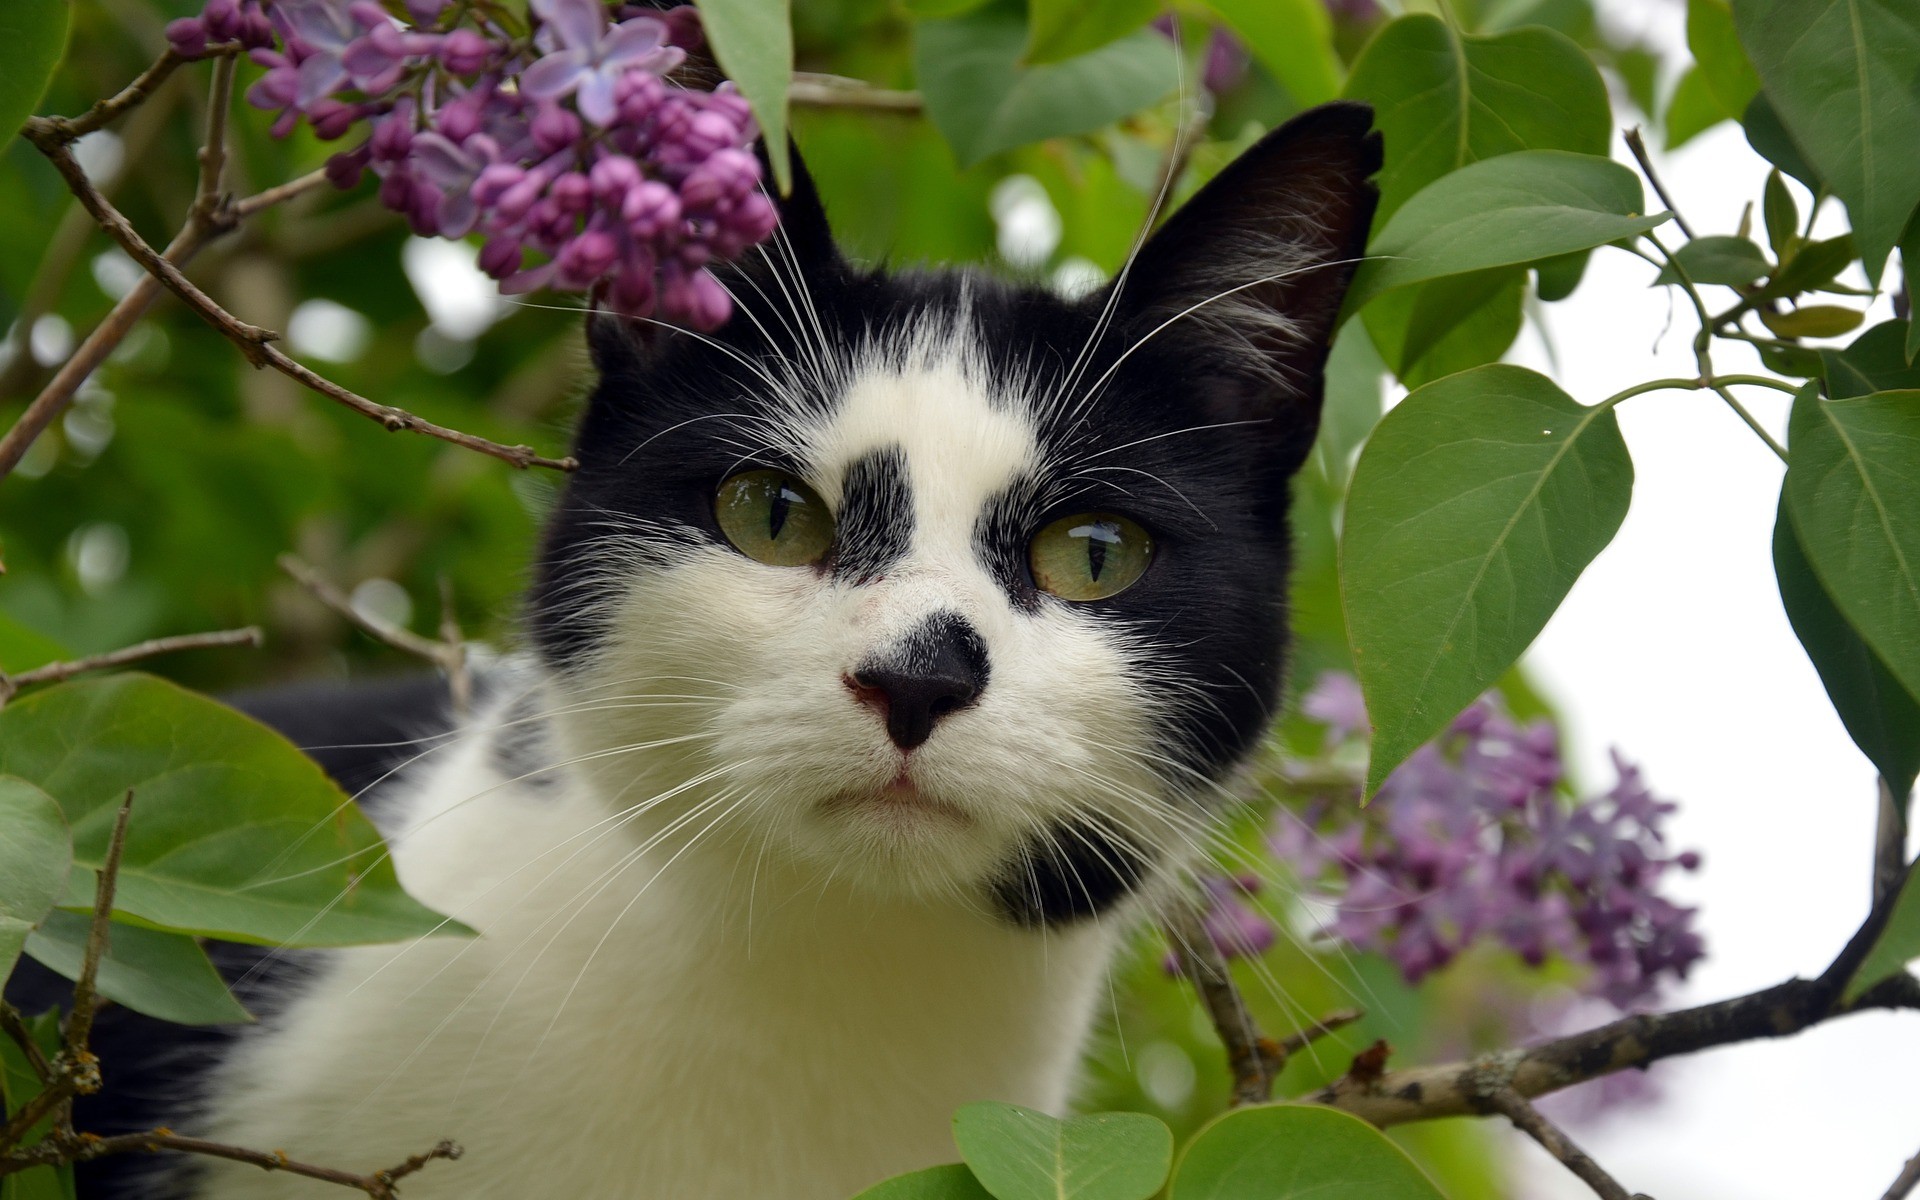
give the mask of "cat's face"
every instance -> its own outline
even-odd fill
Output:
[[[568,683],[568,740],[620,808],[652,802],[658,814],[893,891],[954,894],[1031,925],[1095,914],[1194,851],[1220,779],[1266,729],[1279,691],[1285,638],[1288,481],[1315,436],[1326,340],[1371,217],[1378,148],[1366,109],[1337,105],[1305,115],[1248,152],[1155,234],[1116,287],[1077,302],[964,274],[892,275],[853,268],[837,258],[810,189],[798,191],[766,256],[728,280],[737,315],[712,338],[595,321],[592,341],[602,376],[575,446],[580,463],[550,528],[532,604],[536,638]]]

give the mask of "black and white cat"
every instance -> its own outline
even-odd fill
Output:
[[[766,252],[728,278],[737,314],[712,337],[598,317],[588,327],[599,380],[576,438],[579,462],[548,528],[528,609],[532,652],[490,674],[473,724],[398,776],[381,805],[402,882],[481,935],[327,953],[290,977],[269,1021],[226,1046],[192,1109],[157,1116],[182,1131],[362,1170],[387,1165],[450,1136],[467,1152],[406,1181],[409,1200],[550,1197],[706,1200],[840,1200],[890,1174],[954,1158],[948,1120],[958,1104],[987,1098],[1063,1110],[1114,948],[1156,895],[1195,859],[1230,773],[1274,716],[1286,639],[1289,481],[1316,435],[1327,343],[1372,216],[1380,149],[1367,108],[1343,103],[1307,112],[1253,146],[1164,224],[1110,289],[1077,301],[963,272],[888,274],[844,262],[804,175]],[[333,1195],[323,1184],[219,1163],[170,1182],[206,1200]],[[306,744],[345,742],[320,708],[280,706],[276,714]]]

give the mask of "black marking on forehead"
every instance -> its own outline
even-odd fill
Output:
[[[886,573],[910,552],[914,530],[914,515],[905,451],[896,443],[871,452],[854,461],[846,471],[840,511],[837,518],[838,544],[831,566],[832,575],[843,581],[858,583],[873,580]]]
[[[993,885],[993,897],[1005,918],[1026,928],[1058,927],[1103,913],[1134,890],[1148,872],[1148,862],[1140,847],[1085,820],[1068,820],[1049,827],[1026,845]]]

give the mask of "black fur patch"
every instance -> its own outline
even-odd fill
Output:
[[[832,562],[832,574],[848,582],[859,583],[876,579],[909,553],[914,529],[914,517],[905,452],[897,444],[868,453],[851,464],[846,473],[837,525],[838,544]]]
[[[1056,826],[1046,836],[1035,840],[994,885],[994,898],[1005,917],[1024,927],[1059,926],[1099,914],[1133,890],[1145,876],[1148,863],[1137,847],[1082,821]]]

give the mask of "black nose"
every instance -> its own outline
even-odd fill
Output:
[[[988,665],[984,644],[970,625],[958,615],[942,613],[927,620],[890,652],[864,665],[849,678],[856,698],[876,708],[884,719],[891,740],[904,751],[925,744],[938,720],[975,702],[987,683]]]

